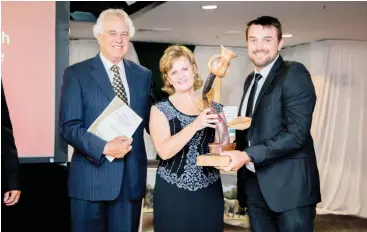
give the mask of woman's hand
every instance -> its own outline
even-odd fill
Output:
[[[214,114],[211,112],[213,112],[211,108],[206,108],[208,109],[204,109],[197,118],[197,119],[194,120],[193,125],[196,130],[197,131],[201,130],[207,127],[214,128],[215,130],[216,126],[215,124],[218,123],[218,114]]]

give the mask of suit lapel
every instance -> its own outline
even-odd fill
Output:
[[[259,104],[265,92],[268,88],[278,73],[279,70],[283,63],[283,60],[281,56],[279,56],[279,57],[274,64],[269,73],[261,89],[256,101],[254,109],[253,114],[254,115]]]
[[[238,115],[239,117],[241,114],[242,108],[244,99],[246,94],[248,90],[254,75],[254,72],[251,72],[248,76],[245,81],[243,90],[243,94],[239,108]]]
[[[115,94],[107,73],[103,64],[100,58],[99,54],[93,58],[92,63],[92,71],[91,73],[97,83],[107,96],[110,101],[112,101],[115,96]]]
[[[235,140],[237,141],[236,145],[236,149],[239,150],[243,150],[246,146],[246,142],[239,142],[241,141],[245,141],[247,130],[236,130],[235,133]],[[247,77],[245,81],[243,89],[243,93],[240,105],[239,107],[238,116],[241,116],[241,113],[245,96],[246,96],[247,91],[248,91],[254,76],[254,72],[251,72]]]
[[[125,72],[128,84],[130,96],[130,108],[135,109],[136,107],[138,94],[139,86],[138,86],[139,84],[137,80],[136,79],[135,70],[133,66],[131,65],[131,61],[124,59],[124,64]]]

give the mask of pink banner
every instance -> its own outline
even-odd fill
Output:
[[[1,76],[13,126],[15,141],[18,149],[19,157],[45,157],[54,155],[55,111],[55,2],[1,2],[1,24],[2,54],[1,59],[2,63]]]

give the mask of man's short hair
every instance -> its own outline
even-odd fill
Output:
[[[251,25],[261,25],[264,27],[275,27],[277,30],[278,36],[278,40],[279,42],[282,38],[282,27],[280,22],[277,18],[269,16],[261,16],[247,23],[246,34],[246,42],[248,39],[248,31]]]

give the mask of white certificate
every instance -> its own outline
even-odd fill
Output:
[[[112,140],[118,136],[126,136],[131,138],[138,127],[142,121],[142,118],[138,115],[127,105],[119,98],[116,96],[112,101],[97,119],[93,123],[87,131],[90,132],[98,136],[104,140],[108,142]],[[114,157],[110,156],[105,156],[111,163],[114,159]]]

